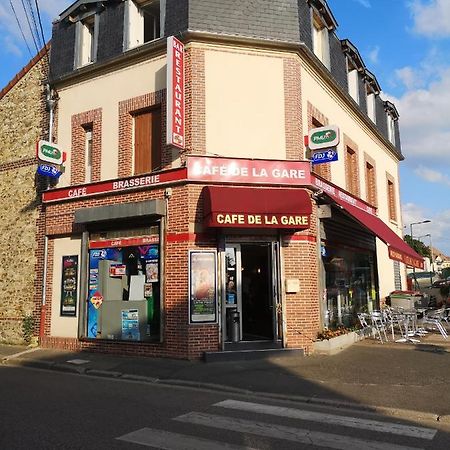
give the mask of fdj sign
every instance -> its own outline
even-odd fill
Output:
[[[337,126],[329,126],[317,128],[310,130],[309,137],[309,147],[311,150],[322,149],[328,147],[334,147],[338,145],[340,138],[339,133],[339,129]]]
[[[60,177],[62,173],[55,167],[47,164],[42,164],[40,165],[39,165],[37,170],[38,174],[39,174],[43,176],[48,176],[54,178],[58,178]]]
[[[41,140],[37,145],[37,156],[39,160],[55,164],[59,164],[59,165],[63,163],[63,153],[56,144]]]
[[[337,161],[338,159],[338,153],[333,149],[328,149],[328,150],[317,152],[312,155],[312,164],[329,163],[327,162]]]

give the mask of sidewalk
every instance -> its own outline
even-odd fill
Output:
[[[153,383],[207,388],[224,392],[256,395],[340,406],[349,406],[367,409],[416,411],[418,417],[425,415],[432,419],[450,422],[450,343],[435,335],[428,335],[419,345],[399,344],[384,344],[371,340],[365,340],[334,356],[318,356],[287,358],[274,357],[264,360],[207,363],[155,358],[138,358],[86,352],[73,352],[36,348],[0,346],[0,355],[4,366],[22,366],[63,371],[94,376],[109,377]]]

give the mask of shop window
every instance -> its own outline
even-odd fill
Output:
[[[75,62],[75,68],[77,68],[91,63],[96,60],[97,39],[98,33],[98,20],[97,15],[94,14],[76,23],[76,39]]]
[[[141,174],[150,172],[159,169],[161,165],[161,108],[158,108],[134,114],[134,174]]]
[[[361,312],[370,312],[379,307],[377,295],[378,288],[376,277],[376,262],[375,254],[369,251],[344,249],[339,247],[327,246],[326,254],[323,259],[326,276],[326,305],[324,305],[324,327],[331,329],[345,327],[349,328],[359,324],[357,314]]]
[[[125,5],[125,29],[124,38],[125,36],[124,48],[129,49],[159,38],[162,35],[161,30],[161,1],[137,0],[128,0]]]
[[[146,236],[132,236],[136,233],[105,233],[103,238],[91,234],[89,245],[89,274],[88,283],[89,291],[87,303],[87,337],[97,339],[135,341],[160,341],[160,313],[161,309],[160,280],[160,263],[159,226],[154,226]],[[122,236],[110,238],[118,235]]]
[[[329,37],[329,32],[323,20],[318,13],[314,12],[313,15],[312,34],[313,48],[313,52],[324,65],[328,68],[330,68],[330,60]]]
[[[397,220],[396,196],[394,181],[392,177],[388,175],[387,184],[388,203],[389,219],[392,221],[396,222]]]
[[[351,148],[352,147],[346,146],[345,159],[346,183],[346,190],[356,196],[359,194],[358,177],[358,166],[357,155],[356,151]]]
[[[85,134],[85,182],[88,183],[92,182],[92,176],[93,144],[93,123],[83,126]]]
[[[374,165],[367,161],[365,166],[366,172],[366,194],[367,192],[366,198],[368,202],[372,205],[376,206],[377,204],[376,182],[376,178],[375,169]]]

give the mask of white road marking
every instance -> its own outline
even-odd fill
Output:
[[[227,430],[286,440],[306,444],[327,447],[335,449],[344,450],[417,450],[417,447],[408,447],[385,442],[361,439],[348,436],[319,432],[303,429],[290,427],[263,422],[250,421],[237,418],[225,417],[211,414],[192,412],[180,416],[174,419],[177,421]]]
[[[156,448],[166,450],[257,450],[250,447],[230,444],[224,442],[214,441],[206,439],[160,430],[148,428],[143,428],[117,438],[119,440]]]
[[[293,408],[283,407],[233,400],[226,400],[213,405],[219,407],[262,414],[276,415],[276,416],[324,423],[374,431],[432,440],[438,431],[428,428],[365,419],[347,416],[342,416],[303,410]]]

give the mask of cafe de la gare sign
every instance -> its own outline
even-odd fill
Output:
[[[335,147],[339,144],[340,138],[339,128],[335,125],[329,125],[327,126],[311,129],[309,133],[309,148],[312,150],[317,150],[325,148],[330,148]]]

